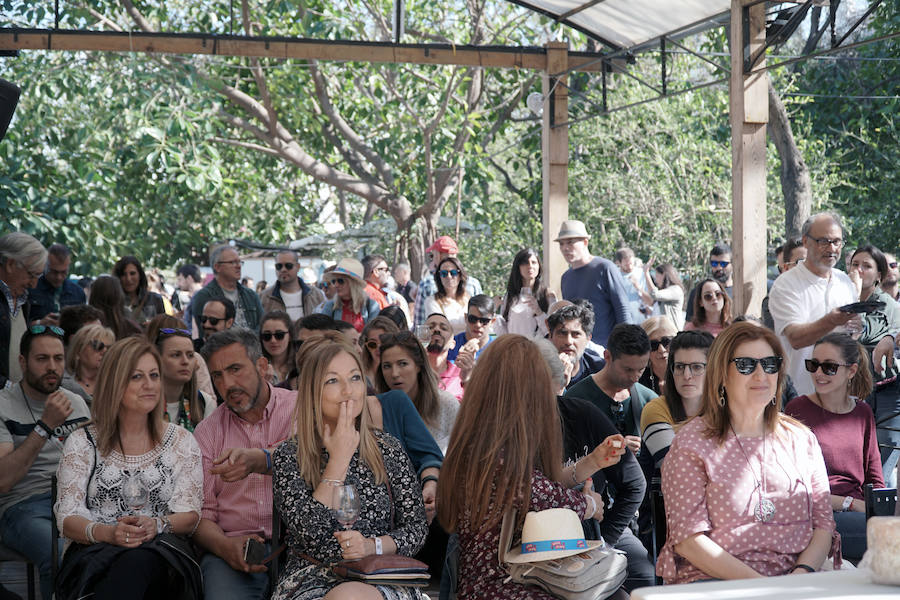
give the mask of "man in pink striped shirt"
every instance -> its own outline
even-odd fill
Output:
[[[250,539],[269,544],[272,534],[272,506],[271,453],[289,434],[297,392],[271,387],[265,379],[269,362],[262,355],[257,335],[245,329],[235,328],[214,334],[208,339],[202,351],[218,394],[225,402],[198,425],[194,433],[202,454],[204,477],[204,500],[201,520],[194,537],[195,541],[208,551],[201,562],[204,579],[204,595],[207,600],[253,600],[265,598],[268,581],[265,566],[248,564],[244,559],[245,546]]]

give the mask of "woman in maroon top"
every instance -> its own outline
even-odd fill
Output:
[[[793,399],[785,408],[786,413],[800,420],[813,430],[822,449],[831,491],[831,502],[837,528],[842,538],[842,552],[845,557],[854,560],[861,558],[866,549],[866,530],[865,507],[863,487],[870,482],[876,487],[883,487],[884,482],[873,414],[868,404],[861,400],[869,395],[873,385],[867,350],[845,333],[831,333],[816,343],[811,359],[806,360],[806,368],[811,374],[816,392],[810,396],[801,396]]]

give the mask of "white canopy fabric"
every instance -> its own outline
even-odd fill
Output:
[[[716,24],[716,20],[728,14],[730,10],[731,0],[508,0],[514,3],[541,13],[578,30],[613,48],[628,50],[638,50],[643,45],[654,43],[662,36],[672,36],[679,37],[689,32]]]

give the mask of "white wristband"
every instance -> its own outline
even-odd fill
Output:
[[[845,512],[849,511],[851,506],[852,506],[853,498],[850,496],[848,496],[844,498],[842,505],[842,511]]]
[[[379,536],[378,538],[377,536],[373,538],[375,545],[375,554],[378,555],[383,555],[383,548],[382,541]]]
[[[593,517],[597,511],[597,505],[595,499],[591,496],[587,494],[584,494],[586,502],[589,501],[591,506],[591,511],[586,510],[585,515],[585,520]]]

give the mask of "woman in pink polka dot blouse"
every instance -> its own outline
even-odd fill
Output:
[[[662,486],[665,499],[668,537],[657,563],[657,573],[668,583],[685,583],[698,580],[751,578],[818,571],[833,549],[834,522],[830,503],[829,484],[820,447],[813,433],[797,421],[780,413],[779,406],[785,370],[782,348],[776,336],[769,330],[744,321],[726,328],[716,339],[709,354],[705,380],[702,413],[680,428],[662,465]],[[835,567],[840,566],[840,557],[834,557]]]

